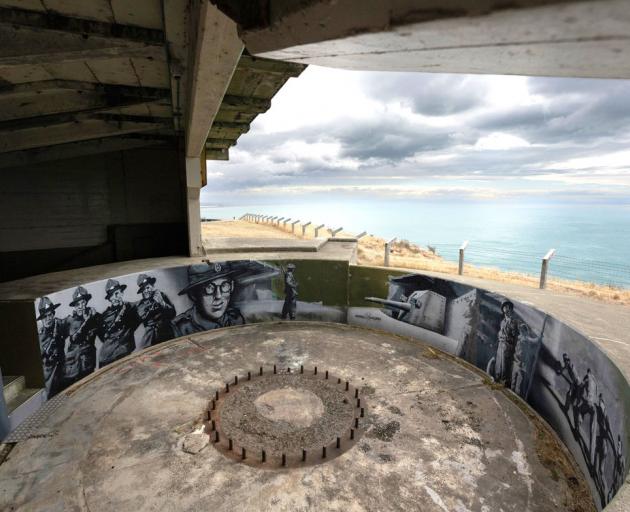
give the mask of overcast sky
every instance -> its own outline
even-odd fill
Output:
[[[274,98],[270,110],[256,119],[248,133],[240,137],[237,146],[230,148],[230,162],[208,161],[208,186],[202,190],[202,204],[233,205],[259,203],[285,196],[304,201],[325,195],[346,194],[368,196],[490,199],[495,198],[630,203],[630,81],[499,76],[345,71],[309,66],[299,78],[292,78]]]

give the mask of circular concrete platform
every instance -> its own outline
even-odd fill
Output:
[[[68,398],[50,417],[48,422],[29,439],[16,445],[0,468],[0,510],[92,511],[193,510],[239,511],[243,510],[462,511],[511,511],[594,510],[584,484],[558,443],[524,406],[465,365],[418,342],[342,325],[294,322],[252,325],[208,332],[175,340],[116,363],[66,391]],[[264,364],[295,368],[316,366],[356,385],[368,404],[363,437],[346,452],[317,465],[266,470],[236,462],[211,446],[203,424],[209,399],[226,382]],[[255,404],[269,421],[285,421],[294,404],[305,404],[309,412],[295,415],[291,423],[295,428],[316,420],[322,412],[317,399],[298,388],[264,396]]]

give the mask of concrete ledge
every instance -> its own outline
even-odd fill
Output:
[[[314,239],[302,240],[261,238],[257,239],[247,238],[216,238],[204,241],[204,247],[207,253],[228,253],[239,252],[243,253],[266,252],[317,252],[326,244],[327,240]]]

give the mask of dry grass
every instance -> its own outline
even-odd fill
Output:
[[[457,263],[444,260],[438,255],[405,240],[393,243],[390,253],[390,266],[394,267],[450,274],[457,274]],[[302,228],[300,224],[295,225],[296,234],[292,234],[290,225],[277,227],[240,221],[220,221],[201,224],[203,237],[241,237],[302,238]],[[547,283],[547,289],[557,292],[582,296],[608,303],[630,305],[630,290],[626,289],[585,282],[559,279],[550,277]],[[538,287],[539,277],[495,268],[464,265],[464,276],[527,286]],[[385,239],[368,235],[359,240],[357,257],[359,265],[382,266],[383,262]],[[305,238],[313,238],[315,234],[313,225],[306,227]],[[331,232],[327,229],[320,229],[319,236],[329,236]],[[343,231],[336,236],[353,236]]]

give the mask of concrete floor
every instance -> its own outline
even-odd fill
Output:
[[[248,510],[440,511],[513,511],[592,510],[581,481],[554,440],[509,394],[488,384],[478,372],[417,342],[342,325],[295,322],[251,325],[203,333],[170,342],[122,360],[67,390],[68,399],[52,414],[47,424],[28,440],[16,445],[0,468],[0,510],[92,511],[189,510],[243,511]],[[203,412],[214,391],[235,375],[276,363],[282,367],[316,366],[357,385],[367,405],[367,430],[354,448],[327,462],[302,468],[262,470],[228,459],[208,444],[208,437],[199,431]]]

